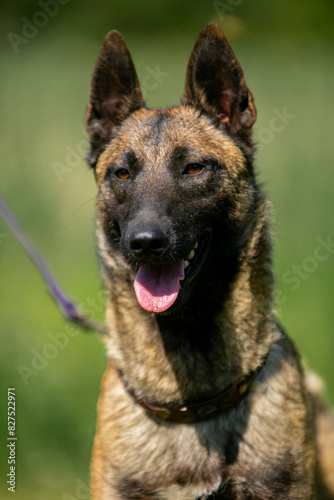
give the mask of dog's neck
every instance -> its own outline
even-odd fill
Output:
[[[238,257],[238,265],[220,295],[213,298],[208,285],[199,299],[195,294],[193,301],[172,315],[158,315],[144,311],[137,303],[131,280],[126,281],[116,273],[106,279],[110,295],[107,316],[107,324],[110,335],[108,342],[109,355],[118,369],[123,373],[127,384],[134,390],[138,397],[143,396],[152,401],[175,402],[186,400],[198,400],[218,393],[259,366],[277,338],[275,323],[271,309],[272,281],[270,254],[270,239],[268,235],[266,207],[262,202],[258,206],[257,222],[251,233],[243,250]]]

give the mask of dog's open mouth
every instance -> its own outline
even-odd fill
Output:
[[[179,261],[164,264],[159,266],[151,264],[147,264],[140,266],[135,279],[134,286],[135,291],[138,302],[145,310],[157,313],[161,313],[168,310],[175,302],[178,298],[187,297],[190,284],[197,275],[207,256],[210,244],[210,233],[206,232],[204,236],[195,244],[193,249],[188,254],[186,258]]]

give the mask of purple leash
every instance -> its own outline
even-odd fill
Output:
[[[96,323],[85,317],[78,307],[68,298],[56,281],[53,275],[41,254],[31,239],[22,227],[13,213],[0,195],[0,214],[21,245],[25,250],[43,277],[47,285],[48,291],[56,302],[64,317],[68,320],[87,330],[94,330],[103,335],[107,333],[104,326]]]

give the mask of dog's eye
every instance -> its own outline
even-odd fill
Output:
[[[130,174],[128,170],[126,169],[120,169],[116,171],[115,174],[119,179],[124,180],[128,179],[130,176]]]
[[[187,166],[183,172],[183,174],[195,175],[200,173],[203,170],[204,166],[205,165],[197,164],[191,164]]]

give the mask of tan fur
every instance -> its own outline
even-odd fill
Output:
[[[101,388],[97,427],[92,460],[92,500],[150,499],[157,500],[270,500],[327,500],[334,499],[331,455],[334,432],[333,417],[317,405],[321,466],[319,470],[313,401],[306,386],[298,353],[275,319],[272,308],[273,290],[270,234],[268,226],[268,206],[255,180],[252,165],[253,148],[249,129],[257,117],[252,96],[246,85],[240,65],[218,27],[212,23],[201,32],[189,63],[186,88],[182,107],[150,111],[144,108],[133,64],[122,37],[115,31],[108,35],[95,68],[86,123],[91,140],[90,160],[98,182],[97,226],[98,244],[108,294],[107,315],[108,338],[106,342],[109,362]],[[138,304],[133,285],[138,267],[152,264],[153,257],[137,262],[129,250],[129,226],[151,227],[152,223],[166,225],[175,261],[185,259],[197,241],[210,232],[212,241],[200,284],[188,285],[194,295],[178,308],[164,315],[146,311]],[[245,399],[217,418],[196,424],[170,424],[149,416],[130,393],[164,405],[207,400],[257,369],[268,355],[266,363]],[[195,178],[186,177],[185,166],[201,164],[205,173]],[[127,181],[120,181],[116,174],[121,169],[130,174]]]

